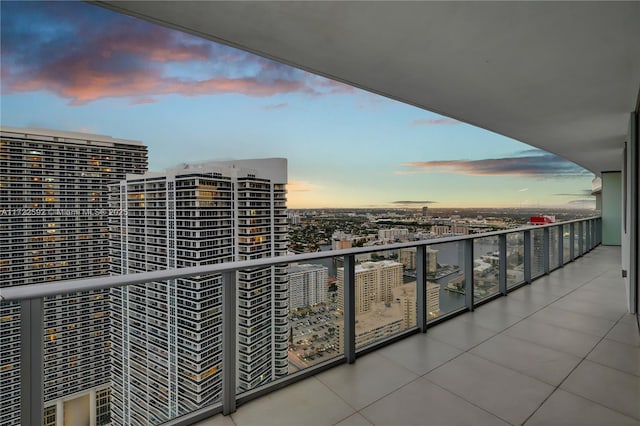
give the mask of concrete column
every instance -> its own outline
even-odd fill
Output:
[[[64,403],[61,399],[56,402],[56,426],[64,426]]]
[[[621,245],[621,236],[622,230],[621,226],[622,218],[622,177],[620,172],[602,172],[602,237],[602,244],[617,246]]]
[[[97,415],[96,398],[96,393],[95,389],[91,389],[89,395],[89,426],[96,426],[97,422],[96,419]]]

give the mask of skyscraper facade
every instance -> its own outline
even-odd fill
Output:
[[[374,303],[386,302],[388,303],[393,301],[393,289],[403,284],[402,272],[403,274],[403,265],[397,262],[388,260],[375,262],[365,262],[355,266],[355,301],[356,315],[365,313],[369,311]],[[337,281],[338,309],[344,312],[344,268],[337,268]]]
[[[287,166],[285,159],[261,159],[186,165],[158,173],[130,177],[111,187],[111,208],[126,210],[126,215],[110,218],[112,273],[123,274],[179,267],[204,265],[285,255],[287,248],[286,192]],[[115,424],[138,425],[157,424],[183,413],[195,410],[220,398],[222,373],[222,283],[220,275],[213,274],[114,289],[111,294],[113,419]],[[239,272],[237,279],[237,376],[239,393],[288,374],[289,301],[286,266],[256,268]]]
[[[316,305],[327,301],[328,293],[328,269],[326,266],[314,264],[302,264],[300,265],[293,265],[288,268],[289,294],[289,302],[291,310],[304,308]]]
[[[0,143],[0,287],[29,284],[106,275],[109,271],[108,234],[108,216],[117,213],[108,209],[107,183],[124,178],[126,174],[144,173],[147,167],[147,148],[140,142],[89,134],[39,129],[23,129],[2,126]],[[46,298],[44,305],[44,391],[46,424],[62,424],[64,418],[85,421],[90,417],[97,425],[109,423],[109,343],[108,290]],[[19,424],[19,361],[19,305],[2,303],[0,309],[0,425]]]

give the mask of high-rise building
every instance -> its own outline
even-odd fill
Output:
[[[405,248],[399,250],[399,260],[404,266],[407,270],[416,270],[416,255],[417,251],[416,248]],[[435,274],[437,271],[437,265],[438,267],[437,258],[438,250],[432,249],[427,245],[426,252],[427,272]]]
[[[112,271],[115,275],[179,267],[204,265],[285,255],[287,248],[286,186],[287,179],[287,163],[285,159],[260,159],[186,165],[159,173],[131,176],[110,188],[111,208],[126,210],[126,215],[112,218],[110,223]],[[112,413],[115,424],[130,425],[156,424],[183,413],[195,410],[221,398],[222,372],[222,295],[221,276],[213,274],[114,289],[111,294],[112,354]],[[254,268],[237,273],[237,310],[238,392],[249,390],[288,374],[289,303],[286,266]]]
[[[434,274],[437,272],[438,264],[437,258],[438,252],[438,250],[427,247],[426,251],[427,257],[427,271]]]
[[[355,309],[356,315],[364,313],[369,311],[374,303],[385,302],[389,303],[393,301],[393,289],[403,284],[403,265],[397,262],[388,260],[375,262],[366,262],[355,266]],[[338,309],[344,312],[344,268],[337,268],[337,279]]]
[[[417,322],[417,303],[416,286],[414,282],[410,284],[406,284],[394,289],[395,298],[399,301],[402,314],[402,328],[416,327]],[[431,281],[427,281],[426,285],[427,305],[427,319],[437,318],[440,312],[439,303],[439,297],[440,285]]]
[[[403,284],[403,264],[393,261],[385,260],[376,262],[366,262],[355,266],[355,303],[357,319],[355,329],[356,347],[362,347],[406,329],[416,326],[417,302],[415,282]],[[439,316],[439,295],[440,287],[437,283],[427,282],[427,318],[431,319]],[[337,268],[338,304],[339,312],[344,312],[344,268]],[[344,324],[339,320],[334,323],[338,333],[337,348],[344,351]]]
[[[378,232],[378,237],[380,241],[385,242],[392,242],[398,240],[405,240],[409,237],[409,233],[408,229],[404,228],[392,228],[390,229],[380,229]]]
[[[126,174],[144,173],[147,167],[147,148],[140,142],[89,134],[39,129],[23,129],[2,126],[0,130],[0,287],[82,278],[109,274],[108,216],[119,213],[108,209],[107,183],[124,178]],[[91,416],[96,425],[109,423],[109,343],[108,290],[44,298],[44,391],[46,424],[61,424],[64,418],[83,424]],[[3,303],[0,308],[0,425],[18,425],[20,409],[19,379],[19,305]]]
[[[314,264],[302,264],[298,265],[293,265],[288,268],[289,296],[289,305],[291,310],[299,309],[313,306],[317,304],[326,302],[328,293],[328,269],[326,266]]]
[[[406,269],[416,271],[416,248],[412,247],[413,248],[404,248],[399,250],[399,257],[400,263],[402,263]]]

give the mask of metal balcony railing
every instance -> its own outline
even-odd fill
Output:
[[[539,226],[532,226],[488,233],[440,238],[420,241],[245,261],[96,278],[0,288],[0,302],[19,302],[21,310],[20,323],[20,373],[21,423],[30,426],[43,424],[44,348],[43,338],[44,322],[43,308],[45,297],[138,285],[148,285],[155,282],[220,274],[222,281],[222,384],[221,400],[211,405],[185,414],[178,412],[163,424],[178,425],[191,424],[221,412],[226,415],[235,411],[237,405],[345,362],[353,364],[358,356],[417,332],[426,332],[428,327],[497,298],[581,256],[601,243],[601,219],[597,217],[576,220]],[[243,271],[264,267],[306,263],[328,258],[343,258],[341,301],[343,312],[341,351],[333,359],[319,363],[248,391],[239,392],[238,362],[252,355],[236,353],[238,334],[237,313],[244,305],[238,305],[238,275]],[[390,335],[358,342],[356,319],[356,268],[360,255],[393,251],[397,253],[405,249],[415,250],[415,264],[412,270],[415,277],[415,322]],[[459,254],[458,279],[455,285],[461,295],[461,304],[435,316],[430,312],[428,283],[437,266],[429,267],[433,247],[442,247],[447,244],[455,244]],[[475,245],[490,247],[490,252],[480,261],[474,254]],[[498,272],[490,277],[482,276],[482,268],[492,266]],[[484,288],[475,289],[476,282]]]

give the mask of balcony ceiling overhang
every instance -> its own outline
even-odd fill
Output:
[[[629,113],[635,109],[640,85],[640,2],[361,2],[357,1],[303,2],[102,1],[97,3],[108,8],[245,50],[406,103],[493,131],[562,156],[596,173],[621,169],[622,150],[627,134]]]

